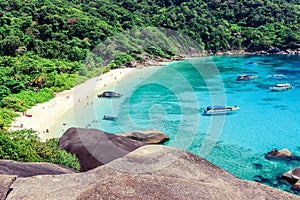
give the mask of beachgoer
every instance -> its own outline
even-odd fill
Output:
[[[271,151],[271,154],[274,154],[275,152],[275,150],[273,148]]]
[[[276,149],[272,149],[271,152],[272,155],[276,155],[278,152],[279,151],[275,148]]]
[[[49,131],[50,130],[46,129],[46,133],[49,133]]]

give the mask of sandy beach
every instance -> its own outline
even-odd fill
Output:
[[[20,113],[21,116],[16,118],[9,130],[12,131],[24,129],[31,129],[36,130],[41,139],[44,140],[55,136],[51,132],[51,130],[47,129],[48,125],[57,123],[56,120],[60,118],[65,112],[69,111],[73,107],[75,102],[80,102],[80,98],[95,98],[90,95],[94,95],[96,91],[105,90],[108,85],[116,83],[124,77],[130,72],[134,70],[134,68],[124,68],[120,69],[114,69],[109,72],[88,80],[85,82],[69,90],[64,91],[56,94],[55,98],[54,98],[47,102],[40,104],[38,104],[26,111],[26,115]]]

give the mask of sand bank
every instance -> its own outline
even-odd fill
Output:
[[[37,105],[26,111],[26,116],[21,112],[21,116],[16,118],[9,130],[12,131],[24,129],[31,129],[36,130],[40,137],[44,140],[48,138],[55,137],[51,132],[51,130],[47,129],[48,125],[54,124],[65,112],[69,111],[73,107],[76,102],[80,102],[80,98],[94,98],[93,96],[97,90],[105,90],[107,85],[115,83],[119,81],[123,78],[130,72],[135,68],[125,68],[123,69],[116,69],[89,80],[69,90],[64,91],[56,94],[55,98],[51,99],[50,101]]]

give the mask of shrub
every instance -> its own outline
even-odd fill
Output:
[[[4,159],[13,160],[21,162],[49,162],[64,165],[72,168],[79,171],[80,167],[79,162],[75,155],[70,154],[64,150],[58,148],[58,139],[50,139],[43,143],[38,136],[37,136],[33,130],[22,130],[20,131],[12,132],[0,131],[0,159]]]

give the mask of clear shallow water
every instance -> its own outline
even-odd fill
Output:
[[[295,167],[300,166],[300,162],[269,161],[264,158],[265,153],[274,148],[287,148],[295,155],[300,155],[300,128],[299,124],[300,114],[300,56],[231,56],[196,58],[178,62],[173,62],[164,67],[158,67],[154,70],[148,69],[131,75],[112,89],[125,95],[120,99],[94,99],[93,112],[89,111],[85,114],[80,111],[81,119],[76,125],[94,127],[108,132],[115,133],[143,129],[157,129],[166,133],[172,139],[164,145],[171,146],[187,150],[203,157],[242,179],[254,180],[285,190],[289,191],[290,186],[281,182],[279,178],[283,173]],[[207,105],[236,105],[241,108],[238,113],[224,116],[204,116],[200,114]],[[290,83],[294,88],[288,91],[272,92],[267,88],[276,83]],[[246,81],[236,81],[237,75],[245,73],[259,75],[257,79]],[[275,80],[267,77],[272,74],[282,73],[287,77],[283,80]],[[115,115],[120,118],[116,121],[105,121],[100,118],[104,115]],[[257,65],[248,65],[249,60],[259,64]],[[100,123],[92,123],[93,119],[98,119]],[[83,116],[90,116],[88,120]]]

